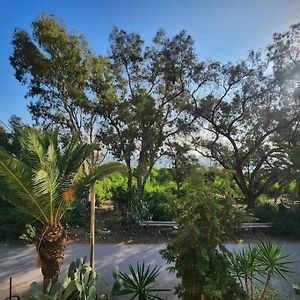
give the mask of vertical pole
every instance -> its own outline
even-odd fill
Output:
[[[12,300],[12,277],[10,277],[10,281],[9,294],[9,299]]]
[[[92,269],[92,271],[94,271],[94,267],[95,249],[95,183],[92,183],[91,187],[90,188],[89,198],[90,204],[90,246],[90,266]]]

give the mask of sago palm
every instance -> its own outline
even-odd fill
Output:
[[[77,192],[87,187],[96,180],[114,171],[118,171],[123,167],[118,163],[110,163],[91,170],[88,176],[84,177],[80,176],[80,170],[84,162],[93,152],[96,146],[80,143],[76,137],[70,139],[69,143],[63,148],[58,141],[58,131],[43,133],[37,129],[29,129],[21,133],[19,138],[22,146],[22,150],[19,159],[1,149],[0,151],[0,198],[9,202],[25,211],[41,222],[43,227],[42,234],[38,239],[36,245],[42,273],[44,277],[43,287],[46,288],[50,280],[54,281],[57,280],[64,257],[64,250],[66,243],[66,233],[60,222],[61,219],[66,211],[70,206]]]

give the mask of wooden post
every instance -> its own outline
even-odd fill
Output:
[[[92,271],[94,271],[95,251],[95,183],[93,183],[90,188],[89,198],[90,204],[90,212],[91,216],[90,217],[90,266],[92,269]]]

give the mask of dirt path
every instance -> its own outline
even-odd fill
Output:
[[[108,291],[113,283],[112,270],[113,266],[118,266],[121,271],[127,271],[128,264],[134,264],[138,261],[144,261],[148,264],[162,266],[158,282],[161,287],[173,289],[177,282],[175,275],[168,273],[165,269],[166,265],[164,260],[160,257],[159,250],[164,248],[164,244],[136,244],[132,245],[116,244],[96,244],[96,271],[100,273],[100,279],[98,288],[102,292]],[[12,275],[14,284],[14,292],[20,294],[25,292],[33,281],[41,282],[41,275],[40,271],[35,264],[35,249],[33,246],[13,247],[0,245],[0,299],[7,298],[9,278]],[[282,241],[286,253],[294,253],[293,260],[296,261],[293,266],[295,273],[290,276],[290,282],[275,280],[274,284],[279,290],[287,295],[288,299],[296,299],[290,285],[296,281],[300,283],[300,242],[288,242]],[[88,256],[89,252],[89,248],[88,244],[72,244],[67,246],[65,263],[62,272],[64,275],[67,265],[75,258]],[[233,250],[237,250],[247,245],[245,244],[227,244],[228,249]],[[170,292],[167,299],[176,299]]]

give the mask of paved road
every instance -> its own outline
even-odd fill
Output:
[[[165,271],[166,265],[164,261],[160,256],[159,251],[164,248],[164,244],[137,244],[133,245],[111,244],[96,244],[96,271],[100,273],[99,290],[104,292],[109,290],[113,282],[112,271],[113,266],[118,266],[121,271],[127,271],[128,264],[134,264],[138,261],[144,261],[148,264],[162,266],[158,281],[160,287],[173,289],[177,282],[176,276]],[[9,277],[13,276],[14,292],[20,294],[26,291],[32,281],[41,282],[41,275],[40,271],[35,264],[35,249],[33,246],[13,247],[0,245],[0,300],[7,296],[8,289]],[[295,273],[290,276],[291,282],[300,281],[300,242],[282,242],[286,253],[294,253],[293,259],[296,261],[293,266]],[[74,258],[88,256],[89,252],[88,244],[72,244],[67,246],[65,262],[63,267],[62,274],[64,274],[69,264]],[[296,299],[291,288],[291,283],[275,280],[274,285],[282,292],[288,295],[286,299]],[[246,244],[226,244],[229,250],[235,249],[236,250],[246,246]],[[170,291],[166,296],[168,300],[176,299]]]

